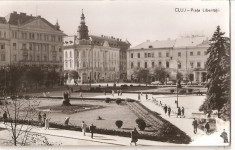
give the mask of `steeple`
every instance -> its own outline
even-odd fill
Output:
[[[59,30],[60,28],[58,21],[58,18],[57,21],[55,25],[56,30]]]
[[[89,33],[88,28],[85,23],[85,15],[83,13],[83,8],[82,10],[81,19],[80,26],[78,26],[78,31],[77,29],[78,35],[78,39],[81,40],[83,39],[88,40],[89,38],[88,33],[88,31]]]

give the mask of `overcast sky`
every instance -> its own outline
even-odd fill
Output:
[[[84,11],[87,26],[89,30],[89,34],[96,35],[102,35],[113,36],[117,38],[127,39],[132,45],[132,47],[137,45],[147,40],[166,40],[169,38],[174,39],[186,34],[190,34],[194,33],[201,34],[211,37],[216,28],[217,25],[220,25],[223,31],[229,36],[229,5],[228,1],[212,1],[214,2],[206,1],[165,1],[165,2],[154,0],[156,1],[130,1],[88,1],[90,2],[82,1],[59,1],[55,2],[43,1],[39,2],[33,1],[13,1],[9,2],[5,1],[0,1],[0,16],[5,16],[14,11],[20,12],[24,12],[30,15],[31,14],[35,16],[40,15],[55,25],[57,18],[60,25],[65,34],[70,35],[76,34],[77,28],[80,23],[80,19],[82,8]],[[175,8],[200,9],[201,12],[175,12]],[[220,12],[202,12],[203,8],[212,9],[218,9]]]

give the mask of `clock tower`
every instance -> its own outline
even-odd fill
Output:
[[[78,26],[78,31],[77,29],[78,35],[78,39],[80,40],[84,40],[82,39],[87,40],[89,39],[88,33],[88,31],[89,33],[88,28],[85,23],[85,17],[83,13],[83,9],[82,12],[80,26]]]

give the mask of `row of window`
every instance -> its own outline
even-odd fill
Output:
[[[4,31],[0,31],[0,38],[7,38],[7,34],[6,31],[2,32]]]
[[[38,51],[42,50],[43,52],[43,50],[48,51],[49,49],[49,45],[47,44],[34,44],[28,43],[30,44],[23,43],[21,49],[25,50],[26,48],[27,50],[27,46],[29,50],[38,50]],[[13,50],[17,50],[18,48],[17,47],[17,43],[14,43],[12,44]],[[56,49],[57,48],[53,45],[50,46],[52,51],[55,51]],[[62,48],[60,46],[59,48],[59,52],[62,52]]]
[[[190,66],[191,68],[198,67],[196,68],[201,68],[201,62],[197,62],[197,64],[198,65],[194,66],[194,62],[190,62]],[[144,68],[148,68],[148,62],[144,62]],[[167,68],[171,67],[169,65],[169,62],[166,62],[165,67]],[[181,69],[182,66],[180,62],[178,62],[178,69]],[[158,63],[158,67],[162,67],[162,63],[160,60]],[[133,69],[135,67],[133,62],[131,62],[131,69]],[[141,66],[140,62],[137,62],[137,68],[140,68]],[[156,67],[155,66],[155,62],[152,62],[151,65],[152,68]],[[205,67],[205,62],[204,65]]]
[[[36,33],[20,32],[16,31],[12,31],[12,37],[15,38],[29,39],[34,40],[48,41],[53,42],[61,42],[63,41],[63,37],[61,36],[54,35],[50,34]]]
[[[35,59],[37,61],[48,61],[48,57],[46,56],[40,57],[38,54]],[[32,55],[27,56],[29,55],[23,55],[23,60],[26,61],[32,61],[33,59]],[[52,56],[52,61],[56,61],[56,56]],[[59,58],[62,63],[62,57],[60,56]],[[16,57],[15,55],[14,58],[16,58]],[[16,59],[14,60],[17,61]]]
[[[147,58],[151,58],[152,57],[153,58],[154,57],[154,53],[153,52],[151,53],[144,53],[144,57]],[[158,57],[162,57],[162,52],[158,52]],[[165,55],[166,57],[170,57],[169,52],[166,52]],[[201,55],[201,51],[197,51],[197,56],[200,56]],[[141,57],[141,53],[137,53],[137,58],[140,58]],[[181,57],[181,54],[183,53],[179,52],[177,54],[178,57]],[[131,53],[130,57],[133,58],[134,58],[134,53]],[[190,56],[194,56],[194,52],[190,52]],[[208,52],[204,51],[204,55],[207,55],[207,53]]]

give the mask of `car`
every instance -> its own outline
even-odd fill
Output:
[[[172,81],[168,81],[164,83],[166,84],[164,85],[174,85],[176,83]]]
[[[159,85],[163,84],[159,81],[155,81],[150,83],[153,85]]]

